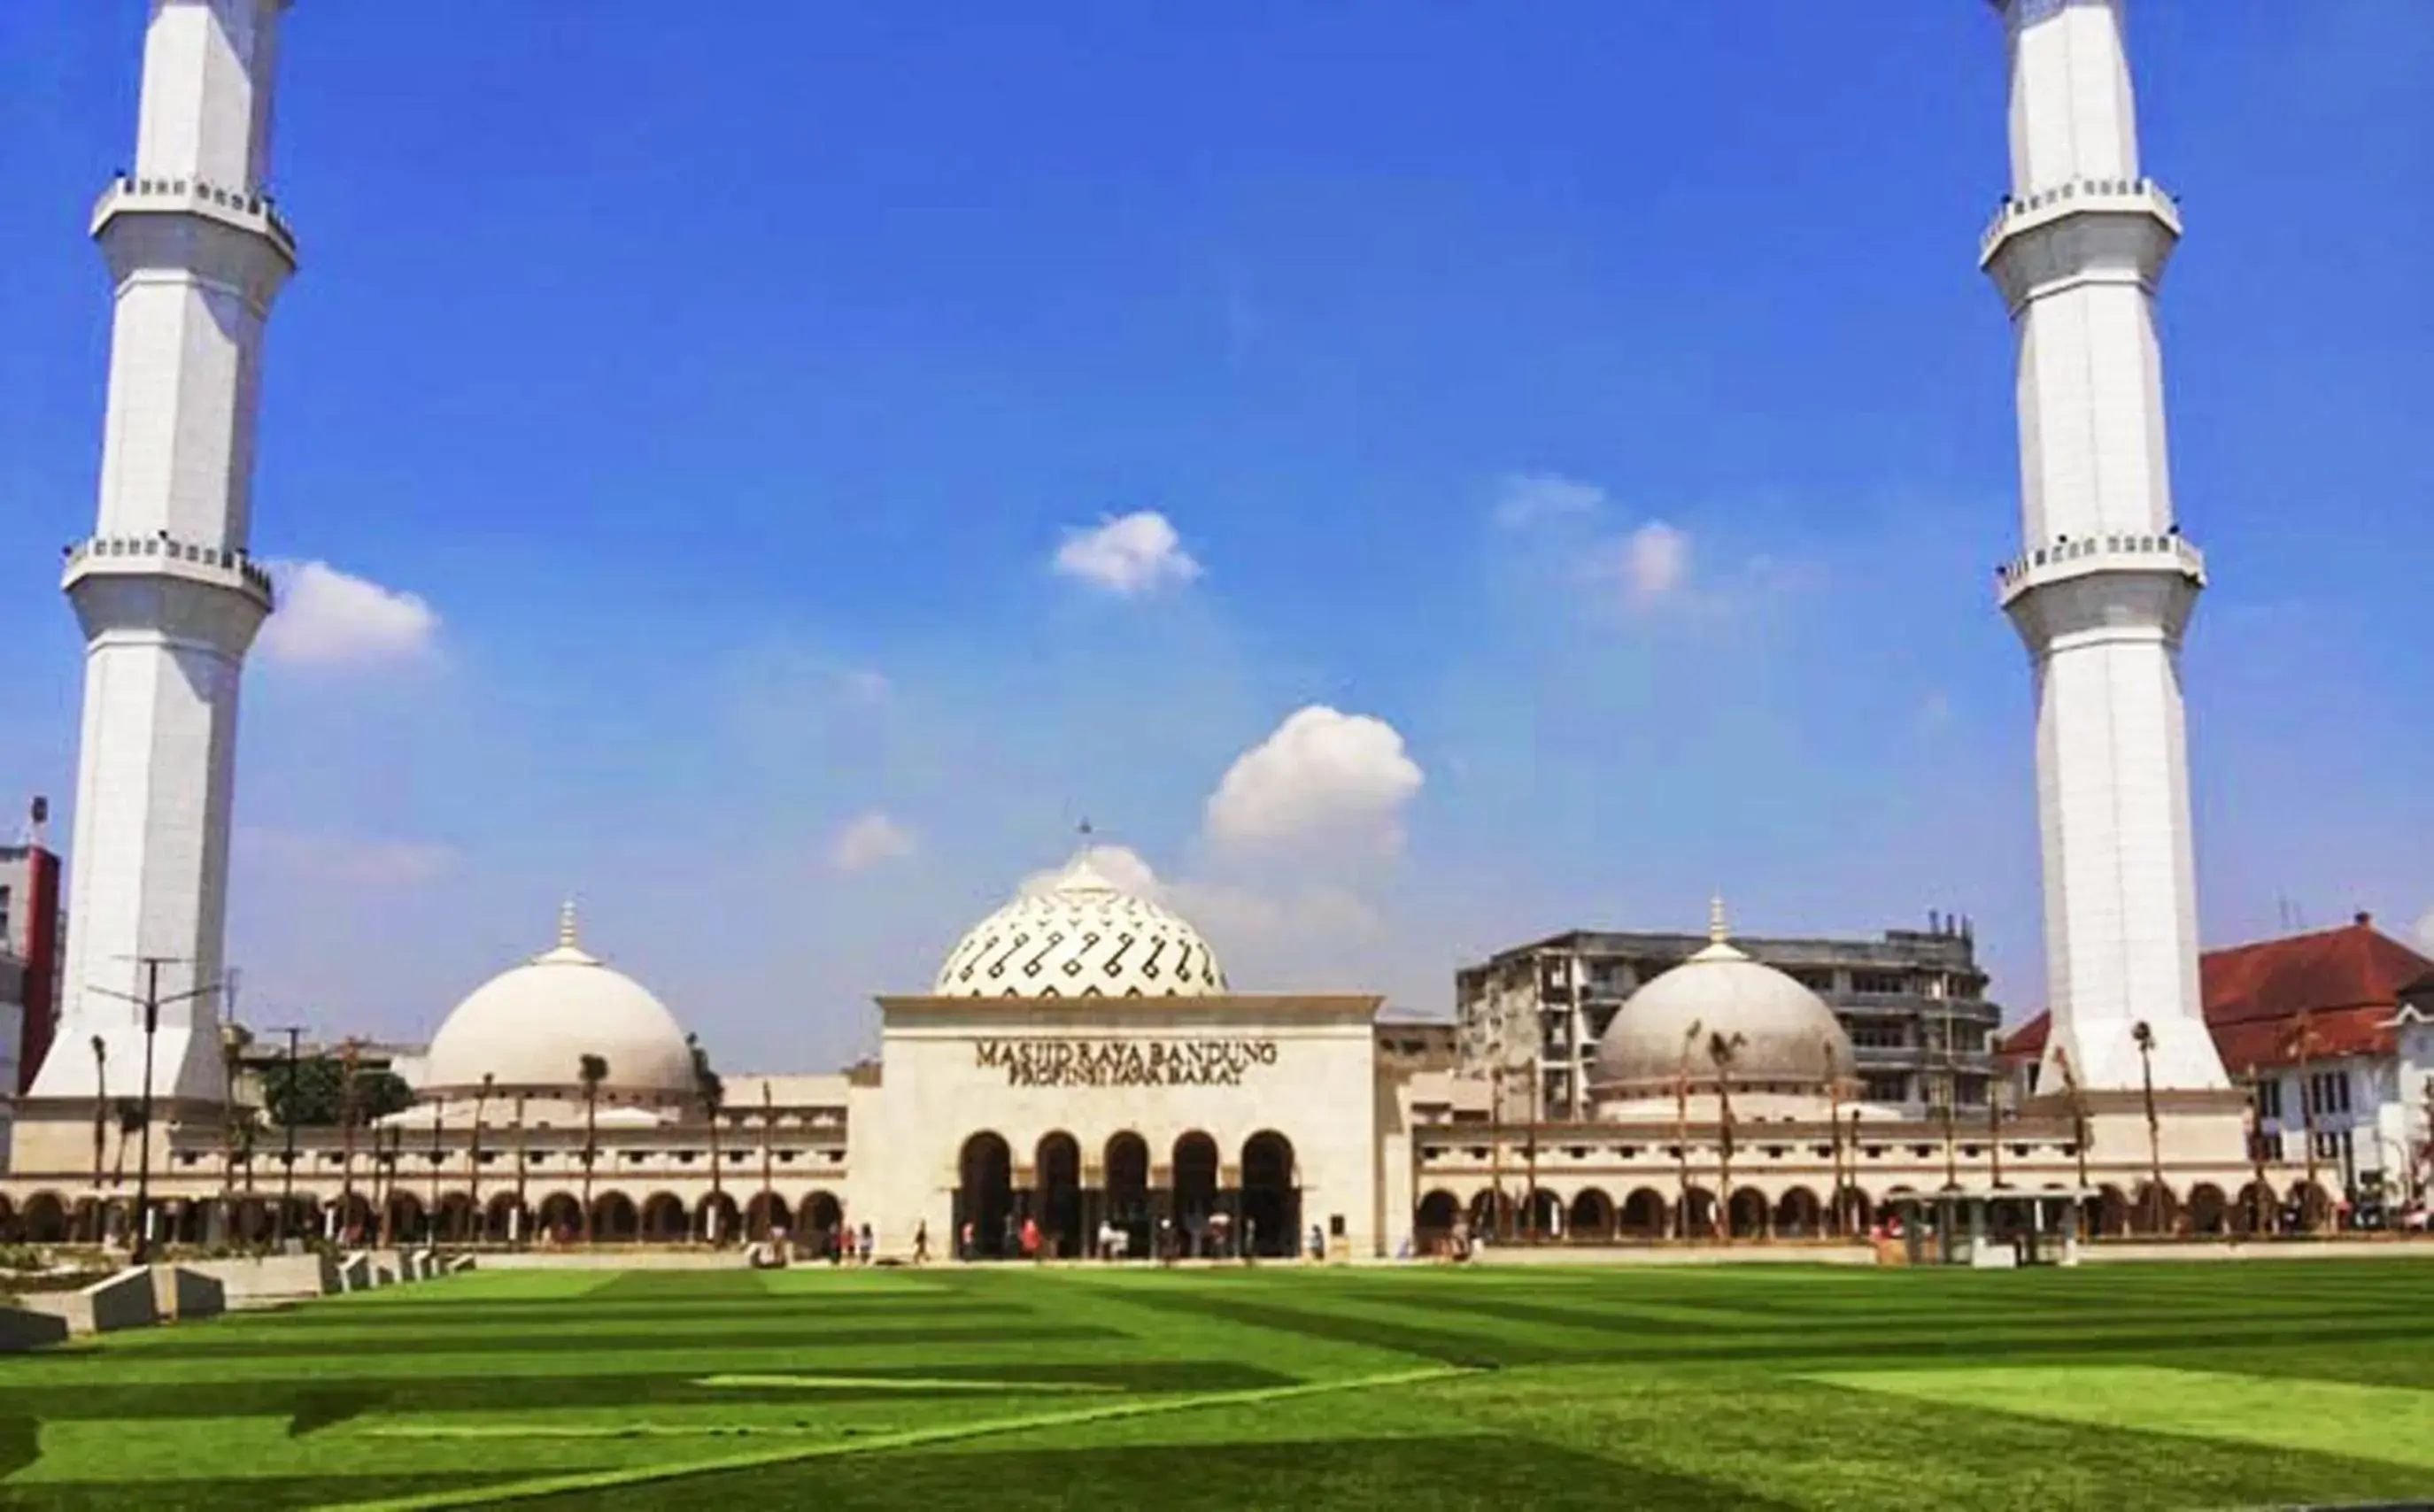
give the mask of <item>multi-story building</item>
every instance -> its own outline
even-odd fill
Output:
[[[36,798],[27,834],[17,843],[0,844],[0,1097],[24,1093],[48,1048],[55,1028],[61,963],[62,919],[59,903],[60,859],[43,841],[42,828],[48,815],[45,801]]]
[[[2250,1096],[2256,1153],[2267,1161],[2303,1164],[2364,1216],[2375,1209],[2423,1209],[2434,1173],[2429,1117],[2434,1115],[2434,961],[2381,933],[2364,912],[2347,926],[2209,951],[2200,960],[2204,1020],[2227,1073]],[[2003,1050],[2035,1083],[2044,1073],[2031,1064],[2043,1052],[2049,1021],[2041,1013],[2003,1040]]]
[[[1827,1001],[1851,1037],[1860,1097],[1919,1117],[1946,1105],[1982,1108],[1995,1064],[1992,1052],[2001,1010],[1983,996],[1989,978],[1976,962],[1973,934],[1962,921],[1931,914],[1926,930],[1889,930],[1879,939],[1741,938],[1733,943],[1755,959],[1787,973]],[[1641,984],[1688,959],[1709,943],[1705,935],[1575,930],[1505,950],[1456,973],[1457,1018],[1463,1065],[1492,1079],[1497,1115],[1506,1121],[1580,1119],[1589,1109],[1588,1072],[1598,1041],[1618,1010]]]

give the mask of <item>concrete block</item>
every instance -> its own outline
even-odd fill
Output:
[[[346,1256],[339,1266],[340,1289],[346,1292],[356,1292],[368,1289],[374,1283],[371,1257],[368,1253],[359,1251]]]
[[[149,1266],[127,1268],[111,1277],[75,1292],[34,1293],[21,1300],[29,1310],[50,1314],[62,1319],[72,1334],[83,1335],[154,1325],[160,1320]]]
[[[437,1253],[433,1249],[425,1248],[412,1251],[413,1280],[430,1280],[440,1274]]]
[[[326,1255],[308,1254],[180,1262],[180,1267],[215,1281],[221,1286],[226,1305],[233,1309],[257,1308],[337,1293],[345,1287],[338,1260]]]
[[[71,1334],[67,1319],[52,1312],[20,1307],[0,1307],[0,1352],[18,1352],[64,1342]]]
[[[163,1264],[150,1266],[156,1314],[162,1318],[186,1320],[214,1316],[227,1310],[226,1287],[216,1277],[187,1266]]]

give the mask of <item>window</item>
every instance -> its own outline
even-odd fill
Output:
[[[2306,1090],[2308,1112],[2317,1115],[2348,1113],[2351,1110],[2350,1083],[2346,1071],[2334,1070],[2314,1073],[2309,1079]]]
[[[2283,1115],[2282,1085],[2278,1079],[2260,1079],[2255,1088],[2255,1108],[2260,1120],[2279,1120]]]
[[[1861,1048],[1906,1048],[1909,1043],[1907,1026],[1897,1022],[1892,1023],[1862,1021],[1852,1026],[1851,1038],[1855,1046]]]
[[[9,924],[12,890],[9,885],[0,885],[0,945],[4,945],[9,938]]]
[[[1862,1077],[1862,1096],[1865,1101],[1899,1103],[1909,1100],[1908,1077],[1897,1074],[1870,1074]]]
[[[1877,971],[1854,971],[1851,975],[1851,991],[1856,994],[1902,994],[1909,991],[1908,981],[1904,974]]]
[[[1835,989],[1835,973],[1829,968],[1803,968],[1787,973],[1803,986],[1819,993],[1832,993]]]

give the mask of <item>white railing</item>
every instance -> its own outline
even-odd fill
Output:
[[[2139,535],[2109,535],[2065,541],[2029,551],[1996,569],[1999,588],[2006,595],[2047,569],[2084,563],[2088,570],[2106,568],[2151,569],[2159,564],[2154,560],[2161,556],[2183,572],[2203,582],[2206,571],[2203,552],[2174,533]]]
[[[271,199],[258,191],[235,190],[197,179],[121,175],[96,199],[92,216],[96,227],[111,212],[129,202],[146,209],[201,208],[265,232],[293,259],[297,248],[292,228]]]
[[[2025,222],[2054,217],[2069,210],[2144,210],[2158,215],[2176,234],[2182,229],[2176,200],[2154,180],[2142,177],[2134,178],[2087,178],[2072,180],[2022,196],[2006,197],[1980,235],[1981,261],[2006,236]]]
[[[68,547],[62,570],[71,576],[90,562],[143,561],[180,562],[227,574],[268,602],[274,592],[270,573],[241,550],[214,547],[157,535],[150,536],[95,536]]]

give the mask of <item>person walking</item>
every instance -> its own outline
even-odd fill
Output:
[[[875,1233],[871,1224],[866,1220],[861,1225],[859,1236],[859,1263],[866,1266],[871,1263],[875,1252]]]
[[[961,1226],[959,1233],[959,1258],[967,1264],[976,1259],[976,1224],[968,1217]]]
[[[926,1218],[917,1223],[917,1232],[914,1239],[913,1263],[917,1266],[926,1264],[928,1245]]]
[[[1041,1232],[1035,1219],[1026,1217],[1021,1226],[1020,1237],[1020,1251],[1024,1258],[1037,1263],[1040,1257]]]

